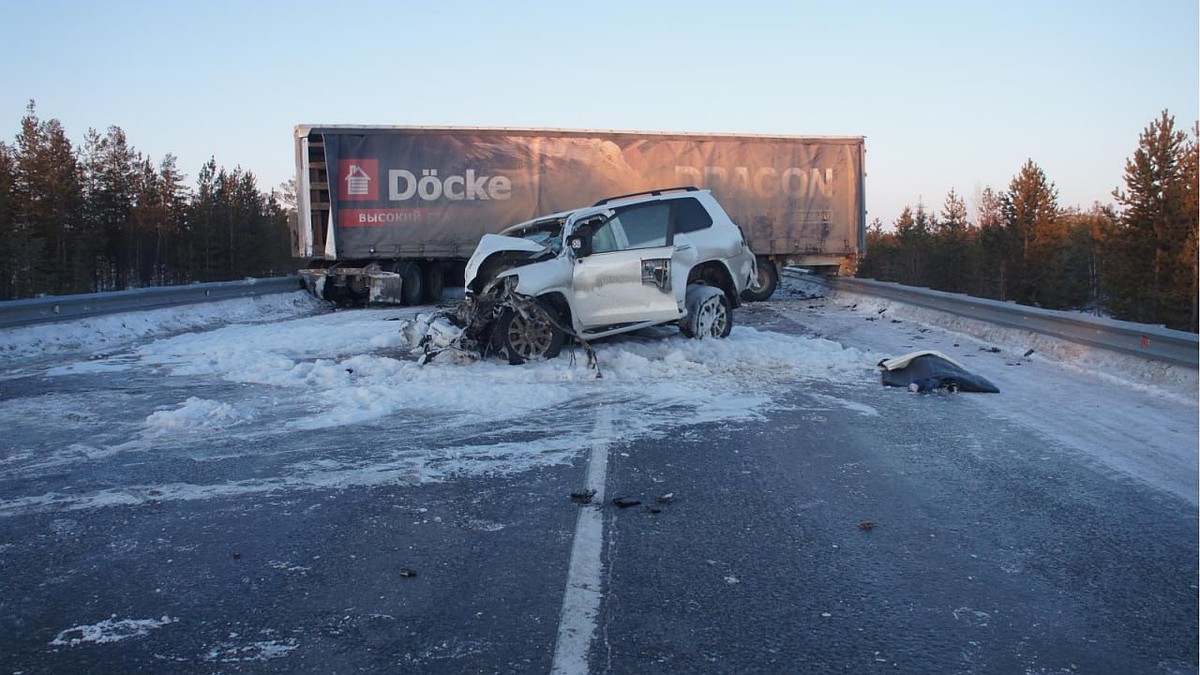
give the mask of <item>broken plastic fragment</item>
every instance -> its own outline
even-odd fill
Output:
[[[582,504],[589,504],[596,493],[596,489],[587,489],[585,490],[577,490],[570,493],[570,497],[574,502]]]

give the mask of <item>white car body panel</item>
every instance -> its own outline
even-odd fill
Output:
[[[732,277],[734,297],[750,286],[757,274],[755,257],[746,245],[741,232],[707,190],[690,190],[651,197],[632,198],[544,216],[506,228],[501,234],[485,234],[467,264],[465,280],[470,289],[486,259],[503,252],[557,252],[556,257],[517,265],[496,275],[500,278],[516,276],[515,293],[533,298],[560,293],[569,305],[573,332],[593,338],[679,320],[687,315],[686,293],[690,273],[697,264],[720,262]],[[612,226],[605,248],[580,257],[567,245],[569,237],[584,227],[601,229],[626,208],[687,198],[698,200],[712,219],[713,225],[692,231],[674,233],[667,245],[655,245],[648,238],[645,248],[631,248],[624,228],[631,228],[629,238],[638,233],[636,214],[631,222]],[[523,236],[554,230],[561,222],[561,231],[552,241],[539,243]],[[594,225],[600,216],[604,224]]]

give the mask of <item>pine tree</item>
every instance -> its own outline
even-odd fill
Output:
[[[1186,323],[1179,320],[1173,322],[1174,327],[1200,333],[1200,252],[1197,247],[1200,236],[1200,122],[1193,125],[1193,136],[1186,146],[1182,165],[1180,209],[1184,222],[1181,229],[1186,235],[1179,252],[1177,270],[1173,285],[1177,295],[1182,296],[1183,306],[1190,298],[1190,310]],[[1182,320],[1182,311],[1178,316]]]
[[[897,277],[897,261],[898,247],[895,234],[891,232],[885,232],[881,221],[877,217],[867,226],[866,239],[866,253],[860,261],[856,274],[857,277],[894,281]]]
[[[14,195],[15,169],[12,148],[0,141],[0,300],[17,299],[16,272],[17,259],[14,254],[19,240],[16,228]]]
[[[931,288],[953,292],[965,292],[971,287],[970,278],[972,270],[970,261],[973,256],[970,228],[966,206],[953,188],[947,194],[940,217],[936,222],[933,234],[932,257],[929,271]]]
[[[894,224],[896,233],[899,257],[898,282],[907,285],[920,285],[922,280],[923,248],[929,234],[928,220],[923,204],[919,204],[915,214],[910,206],[906,206]]]
[[[200,281],[212,281],[220,278],[223,257],[218,229],[217,217],[219,209],[218,194],[219,176],[215,158],[212,158],[202,167],[198,176],[196,193],[189,206],[187,216],[190,254],[188,263],[189,279]],[[220,176],[224,176],[224,169],[220,170]]]
[[[184,249],[184,234],[186,227],[186,215],[189,193],[184,183],[184,177],[178,170],[176,156],[167,154],[160,163],[154,184],[158,192],[153,202],[161,211],[154,223],[154,266],[156,279],[155,284],[162,285],[185,283],[190,280],[185,274],[179,253]]]
[[[30,101],[17,139],[13,190],[17,236],[16,246],[18,295],[23,296],[39,293],[59,294],[86,291],[87,270],[79,268],[81,256],[76,235],[80,225],[82,186],[78,162],[74,149],[58,120],[41,121],[36,114],[35,103]]]
[[[1005,227],[1004,214],[1004,197],[987,186],[979,196],[977,225],[979,230],[980,263],[978,277],[978,286],[974,292],[979,296],[1003,300],[1008,300],[1006,293],[1009,276],[1009,261],[1013,247],[1009,230]]]
[[[88,189],[87,194],[89,220],[102,234],[104,245],[102,256],[103,266],[101,287],[105,289],[120,289],[138,285],[140,276],[137,270],[140,244],[133,217],[143,159],[128,143],[125,133],[119,127],[111,126],[102,138],[94,129],[89,129],[85,142],[84,163]]]
[[[1124,175],[1125,189],[1115,191],[1114,196],[1122,208],[1119,231],[1109,250],[1110,272],[1106,280],[1109,308],[1116,317],[1192,330],[1196,330],[1196,258],[1194,253],[1197,227],[1196,140],[1189,142],[1185,133],[1175,128],[1174,118],[1165,111],[1139,135],[1139,146],[1126,164]]]
[[[1002,202],[1002,209],[1008,234],[1008,277],[1005,296],[1022,304],[1057,304],[1058,300],[1054,290],[1057,282],[1053,259],[1053,250],[1056,243],[1062,240],[1062,231],[1058,224],[1057,191],[1041,169],[1031,160],[1027,160],[1018,174],[1014,177]]]

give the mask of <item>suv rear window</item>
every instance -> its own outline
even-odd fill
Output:
[[[675,199],[675,232],[684,233],[698,231],[712,226],[713,221],[707,210],[694,198]]]

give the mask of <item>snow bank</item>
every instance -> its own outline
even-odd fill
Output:
[[[137,341],[211,326],[215,324],[270,320],[321,311],[324,305],[304,292],[295,292],[188,305],[177,307],[111,315],[18,328],[0,330],[0,369],[16,360],[45,355],[91,354],[122,349]]]

